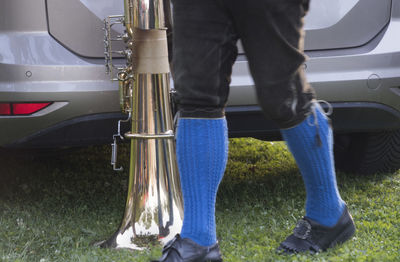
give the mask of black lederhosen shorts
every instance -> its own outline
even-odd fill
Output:
[[[230,77],[232,72],[232,68],[237,56],[237,40],[241,39],[245,53],[247,57],[251,74],[254,80],[259,103],[266,116],[274,121],[282,128],[289,128],[303,121],[310,112],[311,101],[315,98],[313,89],[306,83],[302,64],[306,61],[303,52],[303,18],[308,9],[309,0],[173,0],[173,57],[172,68],[178,108],[182,117],[214,118],[223,116],[229,92]]]

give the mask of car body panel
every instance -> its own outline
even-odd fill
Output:
[[[331,102],[349,102],[353,101],[376,102],[389,105],[395,109],[400,111],[400,98],[397,91],[400,84],[400,46],[398,45],[400,28],[400,19],[394,16],[388,26],[380,35],[376,36],[376,41],[370,41],[368,45],[361,48],[357,48],[332,51],[331,50],[306,52],[309,58],[305,65],[308,80],[317,92],[319,99],[328,100]],[[233,69],[231,89],[229,100],[229,105],[236,106],[245,104],[250,105],[257,104],[253,81],[248,76],[249,74],[247,62],[244,57],[236,62]]]
[[[31,1],[25,0],[1,0],[0,17],[0,32],[9,31],[25,32],[40,31],[47,31],[47,22],[46,15],[45,2],[36,0]],[[23,17],[25,19],[20,19]]]
[[[310,10],[305,19],[306,38],[305,45],[305,50],[319,50],[355,47],[365,44],[378,34],[390,20],[391,4],[391,0],[334,0],[319,0],[317,1],[311,1]],[[96,1],[82,0],[46,0],[46,4],[48,19],[49,31],[52,36],[68,49],[79,55],[87,57],[103,57],[104,49],[103,41],[104,33],[102,29],[104,26],[103,19],[108,15],[114,15],[123,14],[123,2],[116,0],[111,1],[103,0]],[[119,43],[112,43],[116,45],[115,49],[122,50],[122,45]],[[122,30],[120,27],[116,29],[120,34]],[[240,47],[240,53],[244,52]],[[324,19],[320,19],[322,15]]]
[[[3,3],[0,12],[0,102],[55,102],[50,107],[31,116],[0,116],[0,147],[49,146],[68,145],[68,140],[62,140],[67,131],[74,133],[76,145],[85,141],[104,141],[105,133],[109,133],[111,141],[112,130],[116,131],[117,127],[99,129],[100,123],[107,125],[119,116],[123,117],[119,112],[118,85],[106,76],[103,58],[87,58],[91,55],[80,55],[48,32],[45,1],[33,0],[8,0]],[[400,48],[398,44],[400,33],[400,0],[381,0],[374,3],[380,2],[386,11],[388,2],[392,4],[390,20],[384,16],[378,27],[371,31],[369,36],[364,38],[365,43],[357,42],[352,48],[339,48],[333,49],[316,47],[306,52],[309,58],[305,65],[308,79],[317,92],[318,99],[330,101],[335,109],[333,125],[343,132],[349,132],[375,130],[382,128],[394,128],[400,124]],[[231,132],[236,136],[266,133],[269,138],[267,131],[276,132],[278,128],[271,123],[263,120],[254,91],[254,84],[249,74],[247,61],[244,55],[239,56],[233,68],[232,79],[227,111]],[[323,24],[307,19],[306,26],[309,35],[312,30],[330,30],[346,18],[345,11],[336,20],[331,17]],[[106,11],[92,7],[95,1],[83,0],[70,0],[92,12],[90,17],[101,22],[100,16]],[[93,41],[99,42],[100,34],[93,34],[94,38],[81,34],[84,39],[72,38],[76,43],[84,45]],[[371,4],[371,0],[347,1],[347,15],[354,10],[360,2]],[[354,45],[349,35],[332,31],[343,43]],[[83,121],[99,124],[85,125],[90,130],[81,130]],[[307,36],[306,45],[314,45],[314,38]],[[101,0],[97,4],[107,6],[107,0]],[[375,120],[369,123],[368,116],[375,115]],[[53,137],[52,143],[45,144],[49,136]],[[310,15],[316,10],[312,1]],[[319,4],[329,5],[328,1],[320,0]],[[254,121],[243,126],[243,120]],[[326,45],[336,44],[327,39]],[[93,26],[82,26],[86,30]],[[76,139],[82,133],[82,140]],[[117,4],[119,0],[109,1]],[[244,116],[234,120],[237,115]],[[342,3],[346,0],[334,0]],[[103,52],[99,46],[97,52]],[[370,15],[374,18],[375,11]]]
[[[47,6],[49,33],[64,46],[78,55],[86,57],[104,57],[104,21],[105,16],[114,14],[118,15],[123,14],[123,1],[104,1],[85,1],[86,5],[78,0],[46,0]],[[115,50],[123,50],[123,43],[121,42],[112,42],[115,46]],[[98,15],[105,14],[102,18],[97,16],[93,11],[87,7],[93,8]],[[122,31],[122,26],[118,28]],[[118,34],[115,31],[113,35]]]
[[[391,6],[391,0],[339,0],[334,1],[330,0],[319,0],[315,1],[311,1],[310,10],[309,14],[306,16],[305,21],[306,36],[305,41],[305,50],[318,50],[357,47],[365,44],[378,34],[387,24],[390,20]]]

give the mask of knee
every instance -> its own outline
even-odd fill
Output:
[[[264,114],[268,119],[272,120],[281,128],[287,128],[295,125],[298,121],[298,117],[299,115],[296,111],[296,101],[290,98],[285,99],[287,100],[282,100],[276,101],[278,100],[270,101],[260,100],[259,104]]]
[[[178,104],[178,109],[179,115],[180,117],[193,118],[220,118],[225,116],[225,114],[224,107],[215,107],[196,105],[197,106],[192,105]]]
[[[305,92],[300,89],[296,88],[289,89],[276,87],[274,89],[279,91],[275,94],[270,92],[259,95],[259,104],[267,118],[272,120],[281,128],[290,128],[302,122],[311,112],[311,106],[314,99],[314,92]]]

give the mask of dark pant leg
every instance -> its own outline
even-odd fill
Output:
[[[173,16],[174,20],[173,49],[173,58],[172,69],[176,94],[176,99],[181,116],[186,117],[219,117],[223,116],[224,108],[228,97],[230,78],[232,66],[236,58],[237,52],[236,42],[237,38],[234,32],[232,23],[220,0],[173,0]]]
[[[267,117],[273,120],[282,128],[289,128],[303,121],[310,112],[310,102],[314,97],[314,91],[306,82],[302,66],[305,59],[303,53],[303,18],[308,8],[309,0],[225,0],[225,4],[229,7],[235,22],[236,31],[241,39],[248,59],[251,73],[255,82],[259,103]]]

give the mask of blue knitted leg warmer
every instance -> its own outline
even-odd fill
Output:
[[[286,142],[296,161],[302,175],[305,184],[307,197],[306,200],[306,216],[325,226],[332,226],[336,224],[344,209],[344,203],[338,191],[334,166],[333,153],[333,143],[332,130],[325,115],[318,104],[313,105],[313,113],[309,116],[300,124],[292,128],[281,131],[282,135]]]
[[[225,170],[228,154],[228,147],[227,124],[225,118],[211,119],[180,118],[178,122],[177,135],[177,158],[181,181],[184,204],[184,216],[183,225],[181,233],[182,238],[188,238],[203,246],[208,246],[216,243],[215,205],[217,192],[219,184],[222,179]]]

